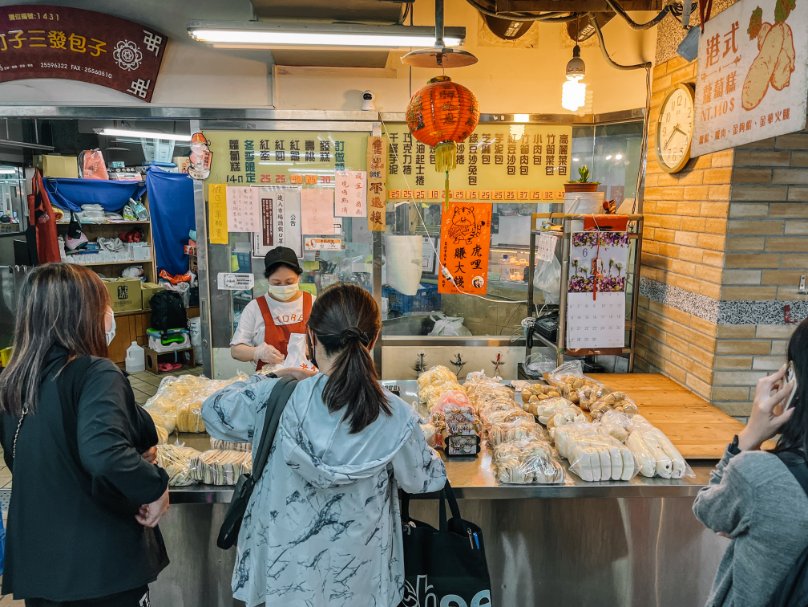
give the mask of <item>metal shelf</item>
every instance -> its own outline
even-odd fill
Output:
[[[626,232],[629,236],[629,247],[633,248],[634,256],[631,273],[627,273],[626,278],[632,277],[631,308],[630,314],[625,320],[625,328],[628,332],[628,346],[607,348],[566,349],[567,284],[569,279],[569,270],[572,229],[572,222],[587,219],[586,215],[572,215],[560,213],[536,213],[531,216],[530,249],[528,280],[528,309],[534,312],[534,284],[533,279],[536,267],[536,240],[539,235],[549,234],[557,237],[561,246],[561,253],[560,257],[561,273],[559,284],[559,316],[556,343],[537,333],[533,333],[533,339],[544,345],[555,350],[557,364],[563,364],[564,356],[581,357],[601,355],[628,356],[628,371],[632,371],[634,366],[639,290],[638,282],[640,266],[643,224],[643,215],[624,215],[620,217],[627,220]],[[561,229],[538,230],[538,220],[544,220]],[[531,348],[527,347],[526,356],[530,354]]]
[[[132,260],[114,261],[94,262],[90,263],[66,262],[69,263],[73,263],[74,265],[78,265],[90,267],[104,266],[117,265],[130,265],[139,264],[152,263],[152,258],[145,260]]]

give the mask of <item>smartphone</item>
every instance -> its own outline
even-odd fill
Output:
[[[794,367],[793,361],[789,361],[786,372],[785,379],[786,383],[790,382],[794,382],[793,388],[791,392],[782,409],[783,413],[789,410],[793,405],[793,401],[795,397],[797,390],[798,386],[796,380],[796,375]]]

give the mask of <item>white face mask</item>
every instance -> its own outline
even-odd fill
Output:
[[[108,346],[112,343],[116,334],[116,321],[113,313],[108,311],[106,314],[107,316],[111,317],[112,320],[111,324],[111,328],[107,331],[105,331],[106,342]]]
[[[293,298],[298,293],[299,289],[298,282],[290,285],[269,285],[268,289],[268,293],[274,298],[281,301],[287,301]]]

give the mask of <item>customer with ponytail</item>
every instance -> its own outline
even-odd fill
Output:
[[[232,586],[234,597],[249,606],[304,605],[313,607],[396,606],[402,600],[404,581],[398,488],[413,494],[441,490],[446,480],[444,465],[436,453],[427,446],[412,407],[382,388],[370,353],[382,330],[378,306],[368,293],[355,285],[339,285],[326,290],[312,306],[308,329],[310,355],[321,371],[300,381],[284,409],[268,463],[253,492],[240,533]],[[245,442],[260,434],[267,401],[278,379],[255,376],[226,388],[204,401],[203,416],[210,435],[220,439]],[[301,376],[298,370],[285,373]]]

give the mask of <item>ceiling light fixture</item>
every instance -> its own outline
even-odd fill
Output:
[[[575,112],[585,105],[586,99],[586,85],[583,81],[585,73],[585,65],[583,61],[580,57],[580,48],[577,42],[573,49],[573,56],[568,63],[566,67],[566,80],[562,87],[562,108]]]
[[[105,128],[95,131],[100,135],[122,137],[131,137],[147,139],[157,139],[190,142],[191,135],[150,131],[144,131],[128,129],[112,128]]]
[[[402,63],[413,67],[443,69],[448,68],[463,67],[475,64],[478,60],[476,56],[469,52],[461,49],[451,49],[451,30],[457,28],[445,28],[444,23],[444,0],[435,0],[435,24],[433,41],[433,47],[417,49],[408,53],[401,58]]]
[[[203,22],[191,22],[188,27],[189,36],[196,41],[210,44],[218,48],[281,48],[292,47],[327,48],[331,47],[396,49],[435,44],[436,40],[434,27],[393,25],[381,26],[354,24],[318,24],[247,22],[242,23],[232,22],[215,23]],[[465,27],[447,28],[443,45],[450,47],[460,46],[465,38]]]

